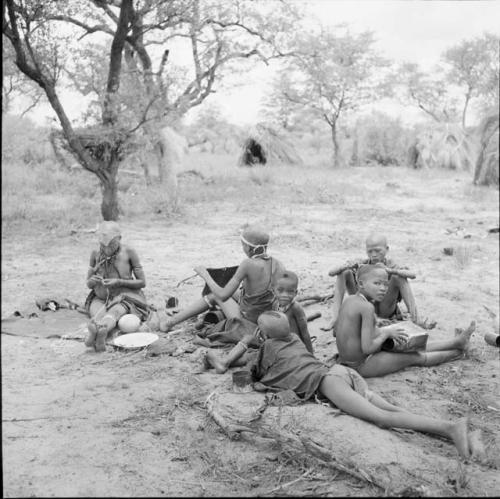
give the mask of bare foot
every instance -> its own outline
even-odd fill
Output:
[[[472,320],[467,329],[463,330],[459,328],[455,330],[455,332],[457,343],[457,348],[462,349],[460,350],[465,350],[469,344],[470,338],[475,330],[476,326],[476,322]]]
[[[469,448],[467,426],[468,422],[467,418],[462,418],[452,425],[450,431],[450,437],[453,441],[459,453],[462,457],[466,459],[470,457],[470,452]]]
[[[475,460],[479,462],[485,462],[487,457],[485,448],[484,443],[482,439],[481,430],[476,430],[469,433],[468,436],[468,440],[469,448],[471,453],[471,457]]]
[[[413,320],[411,321],[426,330],[431,330],[435,328],[437,324],[437,321],[427,319],[426,317],[423,321],[418,319],[417,320]]]
[[[172,320],[164,319],[162,319],[161,321],[160,319],[159,330],[163,332],[167,332],[171,330],[175,324],[174,324]]]
[[[206,354],[206,360],[211,366],[215,368],[215,369],[218,374],[222,374],[226,372],[228,368],[227,367],[223,361],[218,357],[217,353],[212,350],[209,350]]]
[[[85,346],[90,347],[94,346],[95,341],[97,332],[97,327],[94,321],[95,320],[90,320],[87,326],[89,332],[85,341]]]
[[[107,335],[108,331],[106,325],[101,324],[97,324],[99,325],[96,325],[97,329],[95,344],[95,351],[98,352],[102,352],[106,351],[106,347],[105,342]]]

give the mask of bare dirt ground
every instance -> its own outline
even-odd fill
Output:
[[[139,251],[147,278],[147,297],[159,307],[166,295],[178,295],[182,306],[199,296],[202,284],[197,278],[176,289],[176,282],[192,274],[194,265],[220,266],[237,264],[243,258],[237,234],[242,224],[258,222],[267,226],[273,235],[269,251],[300,275],[301,292],[326,294],[334,283],[326,272],[346,258],[364,256],[364,237],[373,230],[383,230],[388,236],[392,257],[418,273],[412,284],[421,315],[438,321],[437,331],[452,334],[455,327],[463,327],[476,320],[477,326],[467,358],[430,369],[414,369],[368,382],[381,393],[416,412],[449,419],[470,414],[472,428],[482,430],[490,449],[500,448],[500,363],[498,350],[485,344],[482,335],[494,326],[485,307],[498,314],[499,286],[499,236],[487,230],[498,226],[498,190],[470,186],[469,175],[440,171],[415,172],[400,168],[365,168],[316,172],[282,169],[273,174],[240,172],[221,186],[217,179],[190,177],[181,182],[185,202],[180,213],[167,219],[160,214],[121,220],[125,240]],[[272,442],[256,441],[255,445],[228,439],[208,416],[203,403],[216,386],[230,386],[231,373],[222,376],[200,370],[200,348],[191,353],[146,357],[143,352],[127,353],[111,350],[99,355],[84,346],[82,342],[2,336],[3,496],[84,496],[351,495],[380,495],[380,491],[318,465],[304,475],[311,466],[306,456],[288,455]],[[81,231],[45,231],[34,226],[30,230],[2,232],[2,316],[31,308],[38,297],[57,295],[82,303],[86,295],[84,280],[95,235]],[[329,359],[336,348],[330,334],[319,329],[329,320],[329,303],[310,306],[308,311],[322,311],[323,317],[310,324],[311,335],[316,336],[317,358]],[[431,446],[442,445],[450,456],[455,452],[451,445],[413,432],[407,437]],[[442,477],[450,481],[450,495],[482,495],[454,482],[452,477]],[[188,345],[193,335],[188,331],[179,335]],[[452,257],[443,254],[444,247],[455,248]],[[213,188],[212,199],[202,193]]]

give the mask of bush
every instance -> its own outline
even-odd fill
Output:
[[[391,117],[381,112],[372,112],[371,115],[361,117],[356,122],[355,127],[352,133],[353,137],[351,160],[351,164],[356,165],[371,164],[376,163],[384,166],[393,165],[400,165],[405,163],[412,132],[401,125],[400,120]]]
[[[50,131],[49,129],[36,126],[30,119],[8,115],[3,115],[2,134],[2,162],[22,162],[26,164],[30,164],[48,162],[55,162],[55,157],[50,143],[48,139]]]

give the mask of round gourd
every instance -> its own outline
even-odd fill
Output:
[[[140,324],[140,319],[136,315],[130,314],[126,314],[120,318],[118,322],[118,328],[124,333],[133,333],[138,331]]]

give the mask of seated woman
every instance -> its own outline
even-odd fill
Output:
[[[84,344],[89,347],[94,347],[97,352],[106,351],[105,341],[108,334],[117,324],[118,320],[125,314],[133,314],[138,316],[141,320],[145,320],[149,313],[149,308],[142,290],[146,284],[144,272],[136,251],[130,247],[121,243],[121,232],[117,222],[107,221],[100,224],[97,233],[100,245],[99,249],[93,250],[90,257],[90,264],[87,276],[87,285],[91,290],[85,302],[85,307],[91,319],[88,325],[89,334]]]
[[[194,269],[205,281],[212,292],[172,318],[160,322],[160,331],[169,331],[172,327],[189,318],[206,311],[216,304],[220,307],[227,319],[216,325],[206,337],[209,341],[220,344],[237,343],[247,334],[253,332],[256,326],[257,319],[262,312],[269,310],[277,309],[278,303],[273,291],[275,284],[276,278],[284,269],[283,264],[266,253],[270,235],[257,227],[251,227],[244,230],[240,237],[244,253],[247,257],[241,263],[233,276],[224,288],[220,287],[212,278],[204,266],[199,266]],[[237,302],[233,297],[241,284],[241,291]]]

